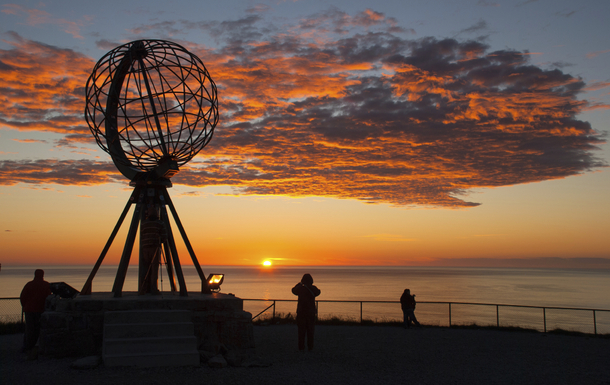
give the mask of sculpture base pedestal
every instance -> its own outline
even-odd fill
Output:
[[[47,299],[47,308],[41,319],[40,350],[41,354],[55,357],[101,355],[105,340],[113,337],[117,329],[123,328],[122,338],[145,338],[139,330],[156,329],[154,338],[164,339],[170,342],[182,338],[175,335],[175,326],[162,318],[179,313],[180,323],[192,321],[192,327],[188,325],[195,338],[193,344],[204,362],[218,354],[223,354],[229,363],[238,366],[240,361],[252,355],[254,347],[254,339],[250,313],[243,311],[243,300],[232,295],[218,293],[210,294],[191,293],[186,297],[182,297],[177,293],[165,293],[158,295],[138,295],[134,292],[123,292],[122,298],[114,298],[113,293],[95,293],[70,299],[64,299],[57,297]],[[111,329],[107,324],[112,319],[117,319],[117,314],[123,318],[124,327],[113,325],[113,336],[109,335]],[[149,324],[157,322],[157,326],[136,327],[128,322]]]

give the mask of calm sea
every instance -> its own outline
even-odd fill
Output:
[[[610,309],[610,270],[484,268],[406,267],[274,267],[270,268],[223,266],[204,267],[204,273],[224,273],[225,279],[220,291],[246,299],[291,300],[295,299],[290,290],[300,279],[304,273],[310,273],[322,293],[318,300],[363,301],[397,301],[405,288],[410,288],[418,302],[416,313],[422,322],[443,325],[449,322],[449,304],[430,304],[425,302],[465,302],[470,303],[594,309]],[[495,324],[499,316],[501,324],[543,328],[543,310],[504,307],[453,304],[451,308],[451,323]],[[567,311],[546,309],[547,329],[558,328],[593,332],[593,313],[589,311]],[[34,266],[2,266],[0,273],[0,298],[18,297],[24,284],[33,278]],[[93,266],[43,266],[46,280],[50,282],[65,282],[80,291]],[[400,319],[402,315],[399,304],[366,304],[362,304],[362,318],[380,320]],[[339,315],[345,318],[359,319],[361,315],[360,303],[333,303],[319,302],[320,316]],[[117,266],[102,266],[93,281],[93,290],[97,292],[111,292]],[[193,266],[183,266],[188,291],[199,291],[200,282]],[[610,312],[595,312],[598,333],[610,333]],[[124,287],[124,291],[137,291],[137,266],[130,266]],[[271,302],[245,301],[244,308],[255,315]],[[294,302],[277,302],[276,311],[281,313],[294,312],[296,306]],[[162,289],[169,290],[167,276],[163,274]]]

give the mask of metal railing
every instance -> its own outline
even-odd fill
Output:
[[[436,305],[447,305],[446,315],[449,327],[456,324],[453,321],[453,312],[457,307],[462,306],[490,307],[495,308],[495,326],[500,327],[501,314],[500,310],[503,308],[526,309],[537,309],[541,311],[541,315],[543,326],[543,332],[547,332],[547,310],[571,311],[586,312],[591,313],[591,322],[593,326],[594,334],[598,335],[598,313],[606,313],[610,314],[610,309],[575,308],[571,307],[538,306],[482,303],[456,302],[432,301],[418,301],[418,305],[423,305],[427,304]],[[0,322],[24,322],[24,318],[19,298],[0,298]],[[352,300],[316,300],[316,305],[319,309],[319,303],[334,303],[355,304],[359,304],[359,322],[364,323],[364,304],[391,304],[399,307],[400,301],[378,301],[366,300],[362,301]],[[296,303],[297,299],[243,299],[244,302],[248,301],[259,302],[271,302],[271,304],[252,317],[252,321],[271,310],[272,319],[276,317],[276,303],[281,302],[289,302]]]
[[[21,304],[19,298],[0,298],[0,322],[24,322],[24,316],[22,310]]]
[[[603,312],[610,313],[610,309],[573,308],[569,307],[541,306],[500,304],[459,302],[431,301],[417,301],[418,305],[423,304],[428,304],[447,305],[447,309],[448,323],[451,328],[452,324],[452,310],[457,306],[470,306],[495,307],[495,315],[496,327],[500,327],[500,308],[507,308],[532,309],[539,309],[542,313],[543,331],[547,333],[547,310],[552,310],[590,312],[592,316],[592,321],[594,334],[598,335],[598,320],[597,313]],[[363,311],[363,304],[389,304],[400,305],[400,301],[378,301],[366,300],[362,301],[352,300],[316,300],[316,307],[319,308],[319,303],[350,303],[359,304],[360,310],[360,323],[364,322]],[[276,312],[276,302],[298,302],[294,299],[243,299],[244,302],[247,301],[272,302],[269,306],[251,318],[253,320],[261,316],[271,309],[272,313],[272,318],[275,318]]]

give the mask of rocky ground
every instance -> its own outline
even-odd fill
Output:
[[[211,368],[207,366],[179,368],[109,368],[101,365],[93,369],[71,369],[74,358],[54,359],[42,357],[35,361],[27,361],[25,354],[20,353],[22,335],[0,335],[0,384],[42,384],[46,385],[95,384],[131,385],[142,384],[307,384],[323,385],[351,384],[610,384],[610,338],[589,336],[545,334],[536,332],[435,328],[414,328],[406,330],[398,327],[372,326],[316,326],[316,346],[313,352],[300,353],[296,345],[296,326],[292,325],[254,326],[257,356],[256,365],[249,367]]]

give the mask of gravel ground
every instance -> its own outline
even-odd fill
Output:
[[[438,328],[414,328],[406,330],[398,327],[366,326],[333,326],[317,325],[316,330],[316,346],[313,352],[300,353],[296,345],[296,325],[254,326],[258,360],[262,367],[249,367],[213,369],[206,366],[185,368],[107,368],[102,365],[90,370],[70,369],[73,358],[57,359],[41,357],[36,361],[28,361],[20,351],[22,335],[0,336],[0,384],[42,384],[46,385],[95,384],[131,385],[142,384],[314,384],[318,385],[357,384],[610,384],[610,338],[546,334],[534,332]]]

